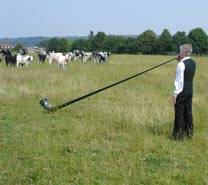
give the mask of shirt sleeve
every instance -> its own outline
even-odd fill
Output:
[[[181,92],[182,92],[184,84],[184,74],[185,66],[183,62],[179,62],[176,69],[176,75],[174,83],[174,91],[173,96],[176,97],[177,97],[177,95]]]

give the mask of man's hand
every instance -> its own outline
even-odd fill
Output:
[[[176,103],[176,97],[173,97],[172,100],[175,105]]]
[[[181,59],[179,54],[176,58],[176,59],[179,63]]]

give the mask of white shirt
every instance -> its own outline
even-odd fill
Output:
[[[184,76],[185,66],[183,61],[191,58],[189,57],[184,57],[178,64],[176,70],[176,75],[174,83],[174,91],[173,95],[175,98],[179,95],[178,94],[182,92],[184,84]]]

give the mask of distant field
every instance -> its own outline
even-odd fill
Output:
[[[60,104],[88,93],[145,70],[171,59],[173,56],[116,55],[112,55],[108,63],[96,64],[92,62],[83,63],[79,62],[71,62],[67,71],[58,69],[55,65],[39,64],[35,60],[29,67],[21,66],[17,68],[6,67],[3,60],[0,65],[0,185],[25,185],[29,184],[40,185],[59,185],[80,184],[89,185],[93,184],[118,185],[136,184],[153,185],[157,184],[166,185],[203,185],[208,184],[208,104],[208,73],[208,57],[195,57],[197,64],[197,69],[194,84],[193,110],[195,129],[194,139],[181,142],[175,142],[171,138],[174,116],[174,111],[172,101],[173,83],[177,61],[174,61],[98,94],[82,100],[50,114],[39,105],[40,99],[47,97],[53,106]]]

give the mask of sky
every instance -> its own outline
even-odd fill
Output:
[[[184,31],[188,34],[192,29],[200,27],[208,34],[208,15],[207,11],[208,5],[208,0],[199,0],[195,1],[185,0],[108,0],[0,0],[0,38],[34,37],[39,36],[55,37],[76,36],[88,36],[91,30],[95,35],[101,31],[108,35],[138,35],[149,29],[154,31],[157,35],[161,34],[164,29],[168,29],[171,34],[172,35],[179,31]]]

